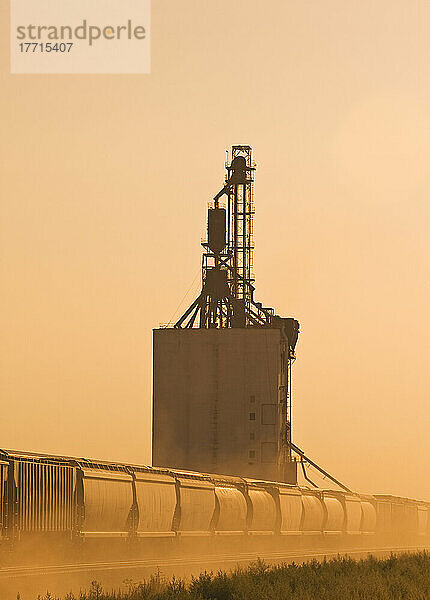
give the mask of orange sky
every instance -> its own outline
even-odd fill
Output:
[[[429,461],[430,318],[430,199],[430,60],[429,43],[430,3],[423,1],[239,0],[152,0],[152,75],[9,75],[8,2],[0,0],[0,110],[1,229],[0,366],[0,447],[54,452],[147,463],[150,459],[151,328],[169,320],[198,272],[207,203],[223,182],[225,149],[236,143],[252,144],[258,167],[256,175],[256,297],[283,315],[299,318],[302,330],[294,370],[294,440],[314,458],[356,489],[430,498]],[[199,290],[198,276],[181,310]]]

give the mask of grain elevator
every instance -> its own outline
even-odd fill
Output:
[[[202,286],[200,294],[173,327],[155,329],[153,333],[153,465],[201,472],[238,475],[251,478],[297,483],[296,463],[292,456],[291,429],[291,371],[299,329],[298,320],[277,316],[273,310],[254,300],[253,249],[254,192],[253,187],[255,167],[250,146],[233,146],[224,184],[208,207],[207,238],[203,243],[202,272]]]

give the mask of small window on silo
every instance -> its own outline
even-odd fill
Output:
[[[256,418],[256,413],[254,412],[250,412],[249,415],[249,420],[255,420]]]
[[[255,458],[255,450],[249,450],[249,458]]]
[[[255,438],[255,434],[256,433],[252,432],[250,434],[250,440],[254,440]]]

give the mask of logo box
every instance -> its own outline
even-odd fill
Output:
[[[11,41],[10,56],[12,73],[56,73],[60,74],[135,73],[150,74],[150,0],[11,0]]]

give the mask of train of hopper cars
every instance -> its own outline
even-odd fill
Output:
[[[151,552],[190,548],[196,550],[200,543],[210,544],[211,550],[231,548],[234,540],[239,541],[241,548],[299,548],[317,544],[321,547],[337,545],[344,547],[413,544],[424,547],[430,539],[430,503],[386,495],[364,495],[317,489],[233,477],[185,472],[167,469],[112,463],[75,458],[4,451],[0,452],[1,498],[1,537],[4,547],[17,550],[31,540],[60,541],[66,547],[88,548],[97,541],[112,542],[115,546],[146,550]]]

